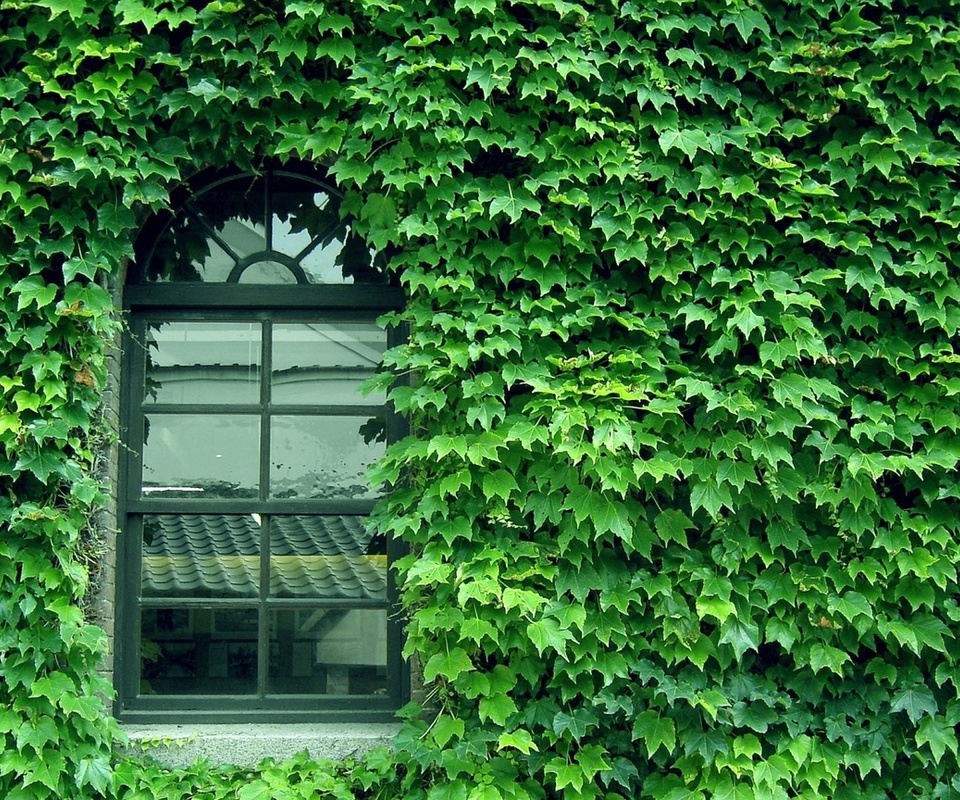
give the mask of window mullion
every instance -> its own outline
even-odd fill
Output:
[[[266,601],[269,595],[270,575],[270,531],[272,519],[268,514],[260,518],[260,592],[258,614],[258,696],[262,698],[266,695],[269,664],[269,649],[268,610]],[[268,319],[263,321],[263,328],[261,334],[261,375],[260,398],[261,402],[260,461],[260,501],[268,500],[269,494],[270,436],[270,396],[272,368],[272,322]]]

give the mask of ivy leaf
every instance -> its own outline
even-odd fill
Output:
[[[84,758],[78,763],[76,772],[78,785],[82,787],[88,785],[101,794],[106,794],[107,788],[113,784],[113,772],[108,757],[95,757],[93,758]]]
[[[455,718],[441,713],[435,720],[432,729],[432,736],[437,745],[442,748],[446,746],[451,739],[455,737],[459,738],[463,736],[464,730],[464,723],[462,719]]]
[[[491,216],[495,216],[500,213],[505,213],[512,223],[521,219],[524,213],[537,214],[541,211],[541,204],[534,198],[521,192],[515,195],[512,189],[507,196],[499,196],[492,199],[489,207]]]
[[[568,731],[573,741],[579,741],[588,733],[591,728],[596,726],[598,721],[596,715],[586,709],[577,709],[571,715],[560,711],[554,717],[552,726],[555,734],[561,736]]]
[[[718,597],[699,597],[696,601],[695,605],[698,616],[702,619],[707,616],[712,616],[722,623],[729,617],[736,614],[736,607],[731,601]]]
[[[720,644],[731,644],[738,660],[742,659],[744,654],[749,650],[758,650],[760,643],[760,636],[759,627],[749,619],[745,621],[735,617],[725,619],[720,627]]]
[[[821,669],[826,668],[843,677],[843,665],[851,660],[849,654],[832,646],[817,643],[811,647],[809,661],[811,668],[814,672],[819,672]]]
[[[453,682],[460,674],[473,670],[473,664],[467,653],[461,647],[454,647],[447,653],[437,653],[430,658],[424,668],[424,681],[434,681],[439,676]]]
[[[655,711],[647,710],[640,714],[633,723],[633,738],[642,740],[650,758],[662,747],[670,754],[676,749],[676,729],[674,721],[670,718],[662,717]]]
[[[733,508],[733,502],[728,485],[719,485],[701,482],[692,486],[690,492],[690,504],[693,511],[702,508],[714,519],[718,519],[721,507]]]
[[[489,720],[499,727],[503,727],[511,715],[517,712],[516,702],[508,695],[504,693],[491,694],[480,698],[478,706],[478,715],[481,721]]]
[[[565,658],[566,654],[567,643],[576,639],[570,631],[562,629],[558,620],[548,617],[528,624],[526,630],[528,637],[541,657],[549,650],[554,650]]]
[[[63,696],[75,695],[77,690],[74,681],[67,675],[62,672],[53,672],[48,676],[42,677],[36,680],[31,687],[30,697],[44,697],[56,704]]]
[[[730,320],[730,324],[738,328],[741,332],[745,339],[749,337],[750,333],[755,330],[759,330],[762,332],[765,328],[765,320],[748,306],[741,309]]]
[[[770,38],[770,28],[765,18],[757,11],[747,8],[741,8],[736,11],[725,15],[720,22],[725,26],[732,23],[736,28],[744,42],[748,41],[751,34],[758,30],[764,34],[764,38]]]
[[[855,34],[875,31],[879,29],[878,24],[863,19],[860,15],[860,7],[853,7],[846,15],[836,22],[831,25],[831,30],[836,33],[843,34]]]
[[[894,694],[891,704],[891,712],[905,711],[912,722],[916,724],[923,716],[933,716],[938,712],[938,706],[932,692],[928,687],[922,684],[914,684]]]
[[[38,275],[32,275],[19,281],[13,285],[12,290],[17,296],[17,310],[21,311],[34,303],[41,308],[51,304],[57,296],[57,286],[49,285]]]
[[[674,509],[666,509],[655,518],[654,525],[659,536],[664,543],[674,541],[684,548],[688,548],[687,531],[696,529],[694,523],[681,511]]]
[[[430,789],[427,795],[427,800],[466,800],[467,796],[467,790],[466,786],[462,780],[453,780],[436,784]]]
[[[736,783],[728,778],[724,778],[715,787],[713,796],[715,800],[755,800],[756,796],[753,790],[748,784],[740,782]]]
[[[956,755],[958,751],[958,742],[956,733],[953,727],[947,724],[938,717],[927,716],[922,721],[917,732],[916,741],[918,746],[925,744],[929,745],[935,761],[938,765],[947,750]]]
[[[239,788],[237,795],[238,800],[272,800],[274,796],[272,788],[265,782],[258,779],[245,784]]]
[[[454,12],[460,12],[466,9],[472,12],[475,16],[479,16],[483,12],[493,13],[496,9],[496,0],[455,0],[454,7]]]
[[[395,224],[397,208],[395,203],[391,198],[379,193],[372,193],[367,196],[364,204],[361,209],[360,215],[361,219],[367,222],[372,228],[391,229]]]
[[[504,502],[508,501],[512,493],[519,490],[518,484],[512,475],[506,469],[497,469],[484,476],[483,481],[483,489],[485,497],[500,497]]]
[[[705,133],[699,129],[673,130],[668,129],[661,134],[658,140],[661,148],[666,155],[673,149],[679,149],[683,152],[692,160],[699,149],[708,152],[712,152],[712,147]]]
[[[498,739],[498,748],[505,748],[511,747],[516,749],[526,755],[533,751],[539,751],[538,747],[529,731],[521,729],[511,732],[505,732],[501,734]]]

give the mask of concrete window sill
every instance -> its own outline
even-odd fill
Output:
[[[358,756],[377,748],[390,745],[399,728],[398,723],[330,723],[324,724],[188,724],[121,725],[130,742],[120,750],[127,755],[146,755],[169,767],[184,767],[201,758],[215,765],[255,766],[268,757],[281,761],[305,750],[315,759],[343,760],[352,756]]]

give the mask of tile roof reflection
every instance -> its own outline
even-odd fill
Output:
[[[145,516],[142,567],[142,596],[147,597],[243,597],[253,599],[259,597],[261,520],[257,515],[164,514]],[[321,598],[382,600],[386,599],[386,555],[366,554],[373,536],[365,529],[363,516],[277,516],[269,518],[270,546],[270,596],[278,598]]]

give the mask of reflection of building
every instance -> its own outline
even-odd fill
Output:
[[[254,495],[258,481],[258,456],[265,404],[274,409],[285,406],[289,413],[270,413],[271,496],[376,496],[364,481],[365,470],[383,452],[383,438],[365,433],[377,429],[384,395],[364,396],[357,387],[377,369],[387,342],[383,329],[371,322],[273,324],[265,331],[261,323],[238,320],[234,322],[181,321],[147,322],[146,331],[145,402],[157,411],[148,415],[144,446],[144,484],[146,492],[211,492],[230,487],[235,494]],[[297,407],[337,407],[337,413],[302,413]],[[260,387],[261,364],[270,361],[270,380]],[[266,342],[270,352],[260,353]],[[348,416],[339,410],[356,410]]]
[[[384,488],[369,486],[364,473],[381,456],[396,423],[386,410],[384,393],[362,394],[359,384],[376,373],[393,335],[376,322],[378,315],[399,305],[400,291],[387,286],[366,248],[356,246],[338,212],[339,196],[317,180],[282,171],[268,171],[263,177],[228,176],[190,194],[175,212],[147,229],[125,297],[131,311],[124,377],[126,467],[124,471],[118,659],[118,713],[125,719],[320,719],[326,710],[352,710],[357,720],[387,715],[401,704],[406,691],[398,630],[389,613],[394,597],[387,570],[394,546],[368,530],[367,517]]]
[[[386,556],[381,543],[373,545],[361,518],[346,516],[277,516],[269,530],[268,596],[278,598],[345,600],[370,604],[370,608],[310,608],[274,613],[270,620],[270,681],[285,684],[287,692],[312,681],[327,694],[347,694],[360,682],[368,692],[383,690],[382,666],[386,663],[385,621],[382,608],[387,598]],[[189,596],[195,598],[257,598],[264,570],[261,555],[262,520],[252,515],[150,515],[144,519],[144,542],[141,563],[141,593],[150,622],[145,633],[154,648],[147,671],[151,692],[175,694],[188,684],[205,693],[219,693],[227,685],[243,691],[242,681],[255,678],[256,662],[239,654],[256,652],[257,621],[242,610],[239,615],[205,609],[183,609],[180,615],[148,610],[161,607],[166,600]],[[206,662],[206,669],[197,669],[197,662]]]

